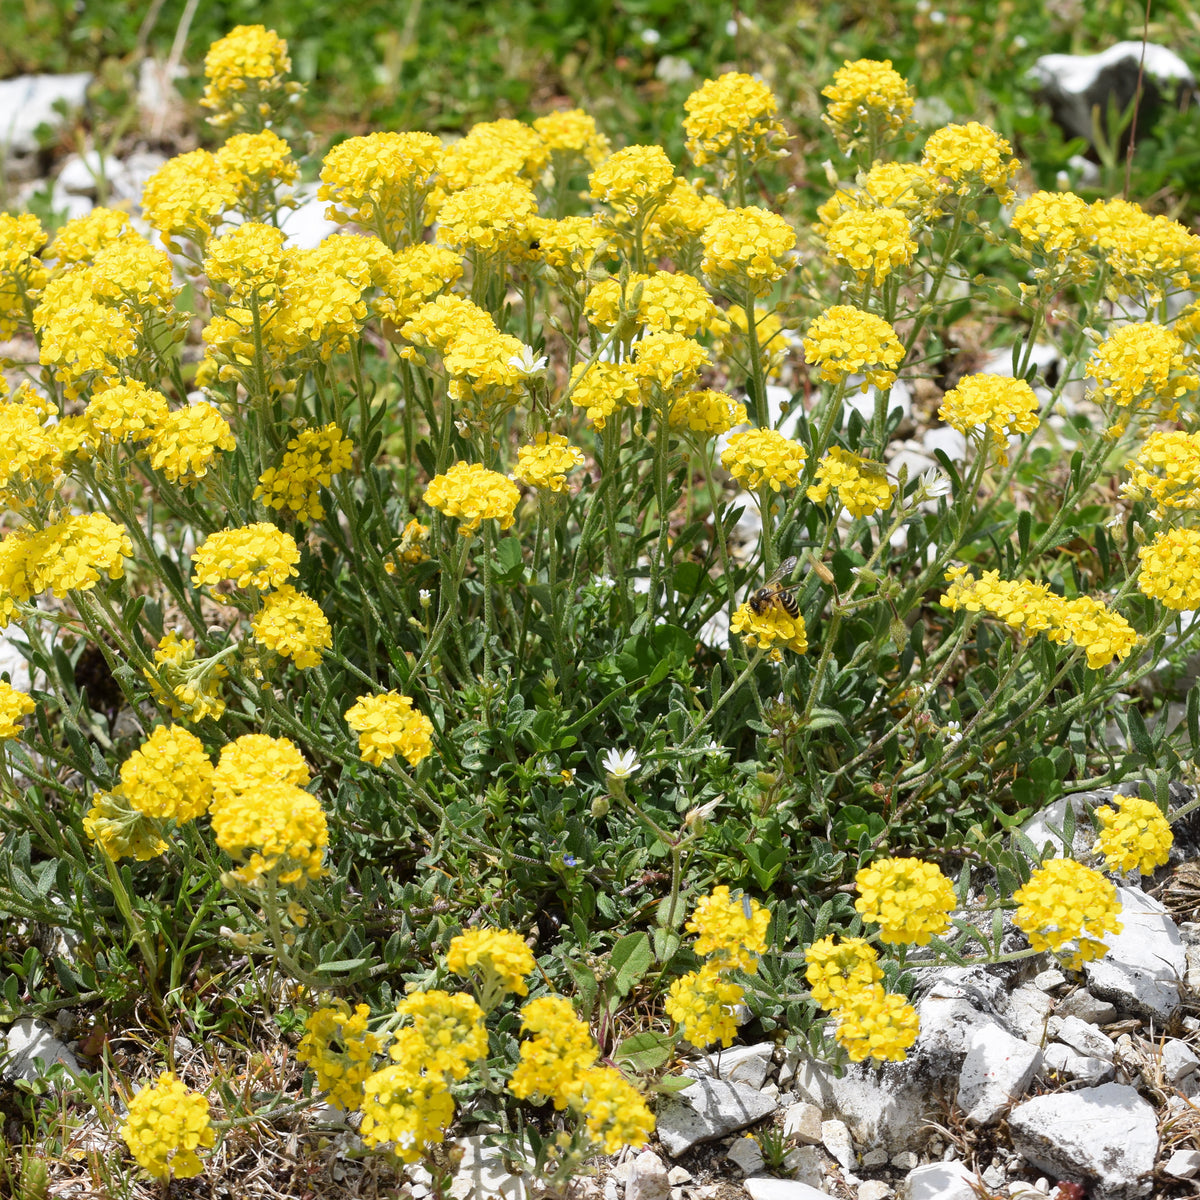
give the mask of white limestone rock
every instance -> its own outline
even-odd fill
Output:
[[[901,1186],[900,1195],[903,1200],[978,1200],[977,1177],[960,1162],[928,1163],[913,1170]]]
[[[1081,1055],[1095,1057],[1111,1061],[1114,1054],[1114,1046],[1112,1041],[1095,1027],[1075,1017],[1060,1018],[1056,1016],[1051,1017],[1047,1027],[1049,1036],[1074,1050]]]
[[[1066,983],[1067,979],[1064,973],[1056,968],[1050,968],[1036,974],[1032,981],[1034,986],[1045,992],[1053,992]]]
[[[885,1200],[894,1195],[893,1189],[886,1182],[874,1180],[868,1180],[859,1185],[857,1192],[857,1200]]]
[[[1099,1000],[1084,988],[1080,988],[1059,1002],[1055,1009],[1055,1015],[1065,1017],[1072,1016],[1093,1025],[1102,1025],[1117,1021],[1117,1008],[1109,1002]]]
[[[802,1145],[820,1145],[822,1138],[822,1114],[820,1109],[814,1105],[804,1102],[798,1102],[785,1109],[784,1117],[783,1136],[789,1140]]]
[[[1009,1112],[1008,1125],[1016,1151],[1035,1167],[1059,1178],[1088,1183],[1092,1200],[1136,1200],[1151,1193],[1152,1174],[1158,1151],[1156,1111],[1132,1087],[1114,1082],[1079,1091],[1044,1095],[1024,1102]]]
[[[1200,1171],[1200,1150],[1176,1150],[1163,1167],[1164,1173],[1172,1177],[1182,1179],[1193,1179]]]
[[[857,1157],[850,1131],[845,1123],[836,1119],[822,1122],[822,1143],[831,1156],[844,1168],[851,1169],[856,1165]]]
[[[1189,1045],[1181,1040],[1171,1038],[1164,1042],[1161,1054],[1161,1064],[1164,1077],[1169,1084],[1178,1085],[1186,1078],[1194,1073],[1200,1065],[1200,1060]]]
[[[1081,859],[1089,853],[1094,837],[1091,821],[1088,814],[1089,802],[1095,799],[1095,793],[1077,793],[1058,799],[1035,814],[1025,822],[1021,831],[1033,844],[1040,854],[1048,847],[1054,856],[1073,856]],[[1065,821],[1069,804],[1075,814],[1075,828],[1072,848],[1066,848],[1064,840]]]
[[[1072,1080],[1086,1083],[1091,1086],[1112,1080],[1115,1076],[1115,1067],[1112,1061],[1096,1057],[1082,1055],[1066,1046],[1056,1042],[1046,1046],[1043,1052],[1043,1068],[1054,1072],[1061,1077]]]
[[[35,153],[38,149],[37,129],[43,125],[56,129],[64,119],[58,108],[64,105],[69,111],[79,109],[84,103],[87,89],[94,77],[89,73],[59,75],[43,74],[22,76],[0,81],[0,153],[4,157],[16,157]]]
[[[775,1102],[743,1084],[704,1078],[666,1099],[660,1106],[657,1116],[657,1133],[660,1141],[671,1157],[676,1158],[692,1147],[738,1131],[766,1117],[775,1110]]]
[[[633,1160],[626,1184],[625,1200],[669,1200],[671,1193],[671,1187],[666,1166],[653,1151],[644,1150]]]
[[[1119,934],[1110,934],[1103,940],[1110,951],[1103,958],[1084,964],[1084,970],[1089,990],[1098,997],[1112,1001],[1120,1009],[1167,1022],[1180,1006],[1179,985],[1186,971],[1185,951],[1178,930],[1163,904],[1136,888],[1117,887],[1117,893],[1122,903],[1121,920],[1124,926]]]
[[[747,1176],[758,1174],[764,1170],[765,1163],[760,1145],[754,1137],[747,1135],[735,1140],[725,1156],[731,1161]]]
[[[753,1046],[737,1046],[722,1050],[688,1065],[682,1073],[693,1078],[715,1077],[732,1082],[739,1082],[756,1089],[762,1089],[771,1066],[774,1045],[770,1043],[761,1043]]]
[[[64,1043],[55,1035],[50,1024],[39,1018],[25,1017],[14,1022],[7,1028],[7,1055],[0,1055],[4,1061],[0,1077],[7,1081],[21,1080],[32,1083],[44,1077],[48,1068],[55,1063],[63,1063],[70,1072],[77,1074],[80,1069],[77,1059]]]
[[[781,1179],[765,1176],[755,1176],[744,1180],[742,1184],[753,1200],[829,1200],[828,1194],[798,1180]]]
[[[1031,1044],[1040,1045],[1045,1037],[1047,1022],[1053,1007],[1053,999],[1046,993],[1031,984],[1024,984],[1015,989],[1008,998],[1008,1004],[1004,1015],[1013,1032]]]
[[[501,1148],[486,1144],[486,1135],[474,1135],[457,1139],[457,1145],[463,1149],[463,1157],[448,1191],[453,1200],[527,1200],[531,1192],[526,1177],[510,1173],[504,1165]]]
[[[997,1026],[976,1031],[961,1069],[959,1077],[958,1104],[964,1110],[967,1120],[978,1125],[989,1125],[997,1121],[1006,1109],[1021,1098],[1034,1074],[1041,1065],[1042,1053],[1037,1047],[1008,1033]]]

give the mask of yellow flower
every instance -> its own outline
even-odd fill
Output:
[[[570,1000],[560,996],[548,995],[533,1000],[522,1007],[521,1030],[535,1035],[522,1041],[520,1047],[520,1060],[509,1081],[508,1088],[519,1099],[539,1098],[542,1103],[550,1099],[558,1110],[567,1108],[577,1076],[595,1063],[599,1053],[586,1024],[577,1017]]]
[[[555,492],[566,492],[566,474],[584,463],[583,453],[577,448],[569,445],[564,435],[543,433],[537,435],[533,444],[521,446],[518,450],[518,463],[514,473],[516,478],[532,487]]]
[[[768,85],[748,74],[731,72],[707,81],[687,98],[683,106],[688,115],[683,122],[688,151],[698,166],[720,157],[735,159],[748,168],[761,159],[775,154],[786,137],[784,129],[776,118],[777,102]]]
[[[189,486],[205,476],[216,457],[216,451],[233,451],[235,444],[229,424],[210,403],[201,401],[170,413],[153,432],[147,447],[151,466],[173,483]]]
[[[806,458],[806,449],[799,443],[791,440],[772,429],[755,429],[743,433],[733,434],[721,456],[722,465],[748,488],[755,489],[767,485],[776,493],[783,487],[794,487],[798,485]]]
[[[633,362],[615,363],[594,362],[590,367],[586,363],[576,364],[572,372],[569,392],[573,406],[586,409],[586,415],[597,429],[603,429],[608,419],[618,407],[635,405],[641,401],[643,376]]]
[[[1139,323],[1122,326],[1097,347],[1087,365],[1087,373],[1097,381],[1099,394],[1119,407],[1148,410],[1159,406],[1163,419],[1172,420],[1177,416],[1179,398],[1200,386],[1200,378],[1183,342],[1173,330],[1154,323]],[[1121,432],[1126,418],[1121,418],[1110,432]]]
[[[649,213],[662,202],[674,183],[674,167],[660,146],[633,145],[611,155],[596,166],[589,177],[590,191],[596,199],[629,216]]]
[[[590,165],[595,167],[609,152],[608,139],[597,130],[595,119],[580,108],[547,114],[534,120],[533,128],[553,155],[580,157]]]
[[[262,474],[254,496],[262,499],[265,506],[271,509],[290,512],[299,521],[321,520],[326,516],[319,489],[331,486],[333,476],[351,467],[353,460],[353,445],[342,433],[335,422],[322,427],[305,429],[289,442],[278,468],[269,468]]]
[[[916,1011],[902,995],[887,993],[880,983],[852,992],[843,1005],[836,1010],[837,1023],[835,1038],[847,1051],[850,1061],[859,1062],[869,1057],[884,1061],[905,1061],[907,1049],[913,1045],[919,1033],[919,1019]]]
[[[1120,932],[1123,923],[1118,919],[1121,907],[1114,885],[1098,873],[1070,859],[1056,858],[1048,861],[1032,873],[1030,880],[1012,895],[1019,905],[1014,918],[1015,924],[1027,934],[1034,951],[1049,951],[1062,957],[1069,943],[1077,942],[1077,948],[1064,959],[1069,969],[1079,969],[1082,963],[1104,956],[1106,948],[1101,940],[1107,932]]]
[[[818,465],[815,484],[806,490],[807,497],[814,502],[823,503],[827,498],[831,489],[836,489],[840,501],[854,517],[865,517],[889,507],[895,494],[896,486],[889,480],[883,465],[836,446],[828,451]]]
[[[884,972],[878,965],[878,954],[862,937],[838,940],[832,934],[811,944],[805,952],[806,976],[815,1002],[827,1010],[836,1010],[849,1000],[851,996],[882,981]]]
[[[1134,501],[1149,497],[1160,510],[1190,511],[1200,507],[1200,434],[1175,430],[1152,432],[1133,460],[1126,464],[1131,479],[1121,487],[1122,494]]]
[[[35,710],[35,703],[29,695],[11,686],[8,682],[0,680],[0,740],[18,739],[22,732],[21,721]]]
[[[1095,850],[1104,855],[1106,867],[1110,870],[1130,871],[1136,868],[1140,873],[1148,875],[1168,862],[1174,836],[1169,823],[1155,803],[1135,796],[1119,795],[1117,811],[1106,805],[1095,810],[1102,827]]]
[[[783,218],[768,210],[754,207],[732,209],[715,218],[705,229],[700,238],[705,252],[701,267],[713,287],[741,300],[749,293],[757,297],[765,296],[790,267],[796,240],[795,231]]]
[[[168,407],[166,397],[139,381],[131,379],[119,385],[106,388],[94,394],[87,406],[85,415],[92,428],[116,442],[128,439],[142,441],[149,439],[168,417]]]
[[[140,1089],[129,1102],[128,1115],[120,1128],[120,1134],[139,1164],[155,1179],[192,1178],[202,1173],[204,1167],[195,1151],[199,1148],[209,1148],[214,1144],[215,1134],[210,1123],[208,1100],[203,1096],[190,1091],[172,1072],[164,1072],[153,1085]]]
[[[1138,577],[1138,588],[1144,595],[1161,601],[1165,607],[1178,611],[1200,608],[1200,530],[1178,528],[1160,532],[1152,542],[1139,548],[1138,553],[1141,565]]]
[[[536,969],[536,961],[522,938],[512,931],[477,928],[468,928],[451,940],[446,960],[447,969],[456,974],[465,977],[477,970],[482,973],[485,993],[497,989],[502,992],[525,996],[529,992],[524,979]]]
[[[728,886],[719,884],[709,895],[699,898],[685,929],[698,935],[694,951],[700,956],[711,957],[713,964],[724,969],[739,968],[751,974],[757,973],[759,958],[766,950],[766,934],[770,921],[770,911],[746,895],[731,896]]]
[[[488,1055],[488,1039],[484,1011],[471,996],[438,990],[413,992],[396,1004],[397,1012],[411,1019],[412,1024],[399,1032],[388,1053],[394,1061],[461,1080],[467,1076],[470,1064]]]
[[[635,1149],[645,1144],[655,1129],[655,1120],[640,1093],[617,1069],[610,1067],[590,1067],[579,1074],[569,1089],[569,1105],[584,1115],[589,1136],[608,1154],[615,1154],[627,1147]]]
[[[1027,250],[1036,251],[1055,269],[1081,275],[1095,266],[1090,254],[1094,246],[1097,229],[1095,213],[1091,206],[1074,193],[1038,191],[1026,199],[1014,209],[1011,223]]]
[[[832,221],[825,234],[826,248],[831,257],[854,271],[860,284],[868,281],[877,289],[896,268],[911,264],[917,248],[909,218],[898,208],[879,207],[872,209],[851,208]]]
[[[457,251],[464,253],[471,251],[481,254],[507,254],[511,256],[529,245],[529,226],[537,213],[537,201],[531,187],[523,181],[504,181],[495,183],[480,183],[454,193],[445,200],[438,212],[438,238]]]
[[[730,1047],[737,1031],[735,1009],[744,1000],[744,988],[727,977],[727,973],[714,963],[707,963],[698,971],[691,972],[674,981],[664,1002],[664,1011],[681,1029],[685,1038],[695,1046],[702,1049],[719,1041],[723,1046]]]
[[[45,257],[54,261],[57,271],[78,263],[91,263],[100,251],[120,238],[137,236],[127,212],[103,207],[96,207],[86,214],[69,221],[57,231]]]
[[[293,538],[270,523],[260,522],[243,527],[213,533],[202,543],[193,556],[194,569],[192,581],[196,586],[214,586],[227,579],[240,588],[254,587],[263,590],[281,586],[298,573],[295,564],[299,562],[299,550]]]
[[[400,753],[412,767],[431,754],[433,726],[428,717],[413,708],[412,698],[391,691],[380,695],[360,696],[355,704],[343,715],[349,728],[359,734],[359,752],[363,759],[375,767]]]
[[[248,794],[250,798],[260,786],[275,783],[285,783],[303,788],[311,780],[311,774],[298,748],[287,738],[256,734],[245,734],[222,747],[213,779],[214,801],[221,801]]]
[[[371,1009],[365,1004],[358,1004],[352,1014],[346,1001],[337,998],[331,1006],[320,1008],[305,1021],[306,1032],[297,1049],[297,1058],[314,1070],[318,1087],[329,1092],[329,1100],[348,1111],[356,1111],[362,1104],[364,1083],[371,1073],[373,1058],[383,1050],[383,1038],[368,1031],[367,1023]]]
[[[519,489],[507,478],[478,464],[468,464],[461,460],[446,473],[435,476],[427,486],[424,495],[425,503],[450,517],[460,519],[459,535],[466,537],[478,530],[483,519],[496,519],[501,529],[508,529],[515,521],[514,513],[520,498]]]
[[[412,317],[421,307],[440,295],[461,278],[465,264],[460,255],[445,247],[419,243],[401,250],[378,264],[376,270],[380,292],[374,302],[375,312],[399,326]]]
[[[976,121],[963,125],[950,124],[932,133],[926,141],[922,163],[932,174],[947,179],[958,196],[978,195],[987,190],[994,192],[1004,204],[1011,201],[1013,194],[1010,181],[1020,169],[1020,162],[1011,156],[1011,146],[1001,135]]]
[[[773,661],[778,661],[778,652],[774,647],[774,642],[801,655],[808,650],[806,627],[802,614],[793,617],[780,605],[774,604],[760,613],[755,613],[748,603],[743,603],[736,611],[731,622],[731,631],[740,634],[750,648],[772,649]]]
[[[261,609],[251,622],[255,641],[284,657],[291,657],[299,670],[318,666],[323,651],[332,648],[332,630],[318,603],[289,584],[284,584],[266,596]]]
[[[879,939],[886,944],[905,944],[926,945],[933,934],[940,934],[949,928],[949,916],[956,904],[953,886],[936,865],[912,858],[893,858],[880,860],[857,871],[855,883],[860,896],[854,906],[866,923],[880,925]]]
[[[177,249],[180,240],[190,240],[203,247],[226,213],[238,203],[237,183],[227,175],[212,153],[203,148],[173,157],[148,179],[142,194],[143,217],[158,231],[168,249]]]
[[[669,419],[671,426],[701,434],[706,438],[719,435],[738,425],[746,423],[747,415],[745,407],[725,393],[711,390],[702,390],[682,394],[673,402]]]
[[[964,434],[973,435],[979,426],[986,426],[994,436],[997,459],[1001,466],[1007,464],[1007,438],[1011,435],[1033,433],[1039,424],[1037,395],[1025,380],[1004,376],[980,374],[964,377],[955,388],[945,394],[937,415]]]
[[[441,1143],[454,1115],[454,1101],[442,1076],[435,1072],[423,1072],[404,1063],[377,1070],[364,1081],[363,1089],[361,1134],[365,1143],[373,1147],[392,1141],[397,1156],[405,1163],[416,1162],[426,1151],[428,1146]]]
[[[450,193],[481,183],[513,181],[521,178],[531,183],[539,179],[550,155],[550,147],[537,130],[519,121],[509,118],[475,124],[463,138],[445,148],[439,166],[439,177],[442,187]]]
[[[171,818],[181,824],[191,821],[208,810],[212,798],[214,769],[200,741],[194,734],[178,727],[159,725],[153,730],[148,740],[123,763],[120,773],[122,793],[133,808],[152,818],[161,819]]]
[[[148,816],[131,807],[119,784],[110,791],[95,793],[91,806],[82,822],[85,834],[114,862],[123,857],[133,857],[138,861],[147,861],[164,852],[169,845],[162,837],[164,830],[163,823]]]
[[[26,213],[18,216],[0,212],[0,338],[11,338],[26,318],[25,300],[36,301],[38,292],[45,286],[49,275],[36,253],[46,244],[46,234],[35,215]]]
[[[228,675],[223,663],[206,660],[197,664],[194,640],[180,637],[176,631],[170,631],[160,640],[154,652],[154,662],[159,669],[156,674],[145,668],[143,673],[155,698],[168,709],[172,718],[199,721],[208,716],[219,718],[225,710],[225,702],[220,693],[221,680]]]
[[[823,89],[821,94],[830,101],[822,119],[845,145],[862,137],[872,146],[888,136],[894,136],[903,129],[912,111],[914,103],[906,82],[893,68],[890,60],[881,61],[861,59],[853,62],[848,60],[834,73],[834,82]]]
[[[218,846],[242,865],[231,873],[234,879],[247,886],[257,886],[264,875],[276,871],[279,884],[294,884],[300,889],[324,874],[323,860],[328,838],[326,818],[318,800],[303,788],[290,783],[268,782],[246,792],[234,792],[215,797],[210,810],[213,833]]]

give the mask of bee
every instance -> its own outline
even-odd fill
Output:
[[[749,607],[755,615],[761,616],[778,604],[791,619],[799,617],[799,606],[794,594],[783,581],[793,572],[797,561],[794,556],[786,559],[758,590],[753,593],[748,602]]]

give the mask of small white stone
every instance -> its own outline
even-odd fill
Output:
[[[791,1106],[785,1111],[783,1131],[784,1137],[801,1144],[814,1145],[820,1144],[822,1140],[822,1112],[817,1106],[801,1102]]]
[[[1032,981],[1034,986],[1045,992],[1051,992],[1064,985],[1067,981],[1066,975],[1055,967],[1041,972],[1034,976]]]
[[[912,1171],[902,1186],[901,1194],[905,1200],[977,1200],[977,1176],[960,1162],[928,1163]]]
[[[681,1166],[674,1166],[668,1172],[668,1181],[672,1187],[680,1186],[691,1181],[693,1177],[691,1173],[685,1168]]]
[[[1200,1150],[1176,1150],[1165,1165],[1163,1169],[1166,1174],[1176,1178],[1185,1179],[1193,1179],[1200,1171]]]
[[[1086,989],[1080,988],[1059,1002],[1055,1010],[1056,1015],[1064,1018],[1072,1016],[1093,1025],[1104,1025],[1117,1020],[1117,1008],[1109,1002],[1096,999]]]
[[[869,1180],[859,1185],[857,1192],[857,1200],[883,1200],[894,1195],[893,1188],[883,1181]]]
[[[1049,1021],[1048,1030],[1050,1036],[1082,1055],[1112,1060],[1114,1053],[1113,1041],[1094,1026],[1075,1017],[1058,1018],[1054,1017]]]
[[[652,1150],[644,1150],[634,1159],[626,1187],[625,1200],[669,1200],[671,1188],[668,1179],[667,1170],[661,1159]]]
[[[919,1159],[916,1153],[911,1151],[903,1151],[893,1156],[891,1160],[893,1166],[898,1169],[911,1171],[917,1167],[919,1163]]]
[[[763,1176],[758,1176],[745,1179],[742,1185],[754,1200],[829,1200],[828,1194],[797,1180],[789,1180]]]
[[[764,1169],[765,1164],[760,1145],[754,1137],[748,1135],[735,1140],[726,1155],[745,1175],[755,1175]]]
[[[1163,1045],[1161,1059],[1161,1063],[1164,1076],[1170,1084],[1177,1085],[1188,1076],[1194,1073],[1200,1065],[1200,1059],[1186,1043],[1178,1039],[1168,1039]]]
[[[861,1167],[869,1169],[884,1166],[889,1162],[886,1150],[880,1149],[876,1149],[864,1153],[861,1157]]]
[[[844,1122],[837,1120],[822,1121],[821,1140],[827,1151],[845,1168],[850,1169],[856,1164],[856,1155],[849,1130]]]
[[[1081,1055],[1068,1047],[1059,1043],[1052,1043],[1043,1050],[1043,1067],[1067,1079],[1084,1082],[1092,1086],[1115,1078],[1115,1068],[1112,1062],[1096,1057]]]

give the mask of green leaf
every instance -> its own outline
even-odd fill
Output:
[[[617,1063],[626,1065],[636,1072],[650,1072],[664,1065],[670,1058],[674,1051],[675,1039],[671,1036],[654,1031],[643,1031],[621,1041],[614,1050],[613,1057]]]
[[[583,963],[573,959],[565,959],[564,963],[575,985],[582,1013],[585,1018],[589,1016],[594,1009],[599,989],[599,985],[593,971]]]
[[[1141,714],[1136,708],[1131,706],[1127,711],[1129,731],[1132,743],[1137,752],[1148,759],[1154,759],[1154,747]]]
[[[643,932],[625,936],[616,943],[610,955],[610,964],[615,973],[615,980],[618,995],[625,996],[643,978],[653,961],[653,957],[648,936]]]
[[[652,1091],[662,1094],[671,1095],[681,1091],[694,1084],[697,1080],[684,1076],[666,1076],[655,1081],[651,1086]]]
[[[371,958],[362,957],[358,958],[336,960],[317,964],[315,969],[320,972],[332,973],[337,972],[351,972],[369,963]]]

